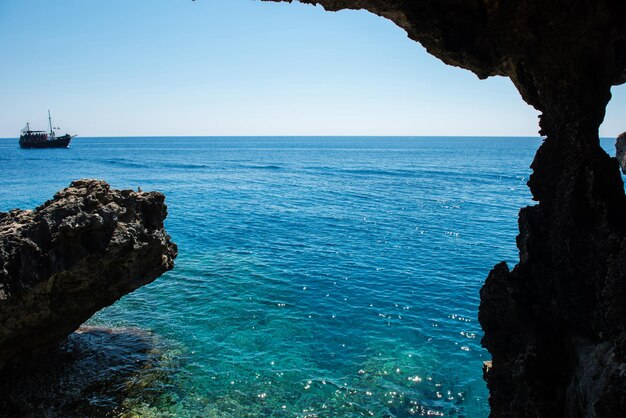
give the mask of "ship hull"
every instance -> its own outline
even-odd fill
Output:
[[[68,148],[71,140],[73,136],[65,135],[60,137],[53,139],[42,141],[33,142],[29,142],[23,141],[21,137],[19,143],[21,148],[35,148],[39,149],[44,148]]]

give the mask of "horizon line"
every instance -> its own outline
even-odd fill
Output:
[[[84,136],[80,135],[76,135],[73,139],[81,138],[85,139],[126,138],[132,139],[133,138],[521,138],[544,139],[545,137],[539,135],[535,136],[523,135],[369,135],[347,134],[335,135],[331,134],[327,135],[271,135],[263,134],[261,135],[104,135],[100,136],[90,135]],[[19,139],[19,137],[0,137],[0,140],[7,139]],[[602,138],[614,138],[612,137],[599,137]]]
[[[268,135],[264,134],[262,135],[108,135],[98,136],[90,135],[86,136],[76,135],[72,140],[81,139],[102,139],[125,138],[129,139],[152,138],[516,138],[539,139],[543,140],[547,137],[539,135],[534,136],[524,135],[352,135]],[[614,136],[599,136],[599,139],[616,139],[619,134]],[[18,140],[20,137],[0,137],[0,140]]]

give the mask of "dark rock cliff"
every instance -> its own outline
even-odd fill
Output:
[[[163,195],[155,192],[147,193],[111,190],[105,182],[93,180],[78,180],[55,195],[53,199],[32,211],[14,210],[8,213],[0,213],[0,325],[0,369],[16,357],[20,357],[63,340],[97,311],[113,303],[121,297],[150,282],[172,268],[178,250],[164,230],[163,221],[167,214]]]
[[[471,70],[481,78],[493,75],[509,76],[525,101],[540,111],[540,132],[545,138],[531,166],[533,170],[529,185],[537,205],[520,210],[518,243],[521,261],[511,272],[505,264],[498,264],[490,274],[481,292],[480,321],[485,333],[483,344],[492,354],[493,364],[485,371],[493,416],[567,417],[620,416],[626,409],[626,200],[617,162],[600,149],[598,134],[612,86],[626,82],[626,2],[620,0],[302,0],[303,3],[320,4],[329,10],[364,9],[392,20],[443,62]]]
[[[626,132],[620,134],[616,139],[616,157],[623,173],[626,174]]]

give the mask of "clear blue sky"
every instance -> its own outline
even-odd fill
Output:
[[[364,12],[329,13],[318,7],[296,4],[280,4],[243,0],[0,0],[0,137],[15,137],[26,121],[44,128],[47,108],[51,108],[58,125],[82,136],[171,135],[537,135],[537,112],[524,104],[509,80],[500,77],[481,81],[468,71],[446,66],[426,53],[420,45],[409,40],[404,32],[386,20]],[[611,137],[626,129],[626,87],[614,88],[614,98],[600,134]]]

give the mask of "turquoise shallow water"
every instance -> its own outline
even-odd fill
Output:
[[[96,315],[89,323],[117,327],[138,327],[153,331],[165,348],[164,377],[148,381],[145,392],[131,394],[125,410],[142,415],[173,416],[408,416],[419,415],[483,417],[488,414],[487,395],[481,372],[482,362],[490,357],[480,346],[481,329],[477,321],[478,291],[491,266],[502,260],[516,262],[517,211],[531,202],[526,184],[532,159],[540,138],[180,138],[77,138],[69,150],[20,150],[15,139],[0,139],[0,210],[35,207],[76,178],[93,177],[108,180],[114,187],[161,191],[166,194],[170,213],[165,225],[181,251],[174,270]]]

